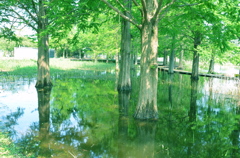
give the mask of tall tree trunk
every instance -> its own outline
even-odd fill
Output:
[[[175,35],[173,35],[172,40],[171,52],[170,56],[169,69],[168,73],[173,74],[174,73],[175,59],[174,61],[175,57]]]
[[[163,66],[167,66],[167,50],[165,48],[164,52],[163,65]]]
[[[201,33],[199,31],[195,31],[197,32],[194,32],[194,49],[192,68],[192,73],[191,78],[194,79],[198,80],[199,78],[199,54],[197,48],[201,43]]]
[[[158,50],[158,16],[156,17],[152,15],[154,12],[153,10],[157,8],[156,4],[158,4],[151,1],[145,1],[146,7],[147,8],[143,13],[143,19],[141,31],[142,48],[140,65],[141,67],[140,83],[140,87],[137,106],[135,112],[134,117],[138,119],[157,119],[158,117],[157,102],[157,96],[158,74],[157,54]]]
[[[45,32],[43,32],[47,30],[46,29],[48,22],[47,18],[45,17],[46,15],[46,9],[44,6],[44,0],[39,0],[39,15],[38,32],[38,59],[37,63],[38,65],[38,73],[36,87],[40,88],[38,87],[52,86],[52,84],[50,79],[50,75],[49,56],[49,49],[48,38],[48,34]]]
[[[170,58],[169,67],[168,73],[173,74],[174,73],[175,59],[174,61],[175,57],[175,50],[173,50],[175,49],[171,50]]]
[[[130,56],[131,50],[131,43],[130,26],[130,22],[124,19],[122,19],[121,27],[122,27],[121,33],[122,31],[121,38],[121,48],[120,53],[121,57],[120,62],[120,68],[118,84],[118,91],[127,91],[131,90],[131,75],[130,77],[131,60]],[[124,4],[127,10],[130,11],[131,9],[131,0],[124,0]],[[129,17],[130,17],[130,13],[125,11],[124,14]]]
[[[116,70],[117,71],[119,71],[120,67],[119,69],[119,53],[117,53],[115,57],[115,61],[116,65],[115,64]]]
[[[210,73],[210,74],[214,73],[214,58],[215,54],[214,50],[212,50],[212,54],[209,67],[208,73]]]
[[[180,52],[179,64],[178,69],[183,69],[183,57],[184,51],[182,49]]]

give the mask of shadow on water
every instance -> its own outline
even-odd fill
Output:
[[[4,93],[0,93],[0,109],[1,113],[0,118],[0,129],[9,132],[9,135],[20,148],[24,155],[33,155],[33,157],[56,157],[61,158],[72,157],[97,158],[104,157],[123,158],[127,157],[140,158],[156,158],[160,157],[169,158],[189,157],[204,158],[208,157],[215,158],[224,157],[235,158],[239,157],[240,142],[239,137],[240,130],[239,123],[239,89],[235,86],[240,84],[236,81],[225,81],[218,79],[202,78],[198,81],[191,81],[189,76],[185,76],[180,74],[169,75],[166,73],[159,73],[158,98],[159,118],[158,122],[137,121],[132,118],[136,104],[137,88],[138,84],[133,82],[133,89],[131,93],[119,93],[115,91],[115,75],[107,72],[86,72],[82,72],[81,77],[76,74],[72,74],[70,76],[57,76],[53,78],[54,86],[52,89],[35,89],[33,80],[26,81],[6,82],[2,84],[0,89],[4,89]],[[13,101],[15,97],[16,102]]]

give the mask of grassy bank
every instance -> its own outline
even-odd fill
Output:
[[[79,70],[94,70],[98,71],[111,70],[115,68],[115,64],[111,63],[88,62],[78,61],[72,61],[69,59],[50,59],[50,62],[51,74],[54,74],[68,72],[76,72]],[[0,74],[21,76],[24,77],[36,77],[37,73],[37,61],[35,60],[20,60],[9,58],[0,58]]]

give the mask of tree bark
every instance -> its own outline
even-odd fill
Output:
[[[202,44],[201,43],[201,33],[199,31],[195,31],[197,32],[194,32],[194,49],[192,68],[192,73],[191,78],[197,80],[199,79],[199,54],[197,50],[198,45]]]
[[[49,48],[48,39],[49,39],[48,35],[45,31],[47,27],[48,21],[46,17],[45,18],[46,13],[46,9],[44,6],[44,0],[39,0],[39,13],[38,32],[38,62],[37,60],[38,69],[37,82],[35,86],[38,88],[42,87],[51,86],[52,86],[52,84],[50,78],[49,55]]]
[[[131,74],[130,76],[131,60],[130,56],[131,50],[131,43],[130,26],[130,22],[124,19],[122,19],[122,22],[121,26],[122,28],[121,33],[122,31],[121,40],[121,48],[120,55],[121,53],[120,65],[120,69],[118,83],[118,91],[130,91],[131,89]],[[131,10],[131,0],[124,0],[124,4],[126,9],[129,11]],[[126,11],[123,13],[128,17],[130,17],[130,14]]]
[[[157,8],[156,3],[155,3],[148,1],[143,2],[145,3],[147,8],[143,13],[143,19],[141,31],[142,48],[140,65],[141,67],[140,83],[140,87],[138,101],[136,109],[134,116],[137,119],[157,119],[158,117],[157,100],[158,66],[157,62],[158,40],[158,17],[159,16],[155,17],[151,14],[155,11],[151,11]]]

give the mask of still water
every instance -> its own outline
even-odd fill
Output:
[[[175,74],[170,76],[166,73],[160,72],[159,76],[158,99],[159,120],[156,122],[140,122],[132,118],[137,100],[138,84],[138,78],[133,78],[133,91],[130,93],[118,93],[116,90],[116,83],[114,74],[103,72],[86,72],[84,76],[60,75],[53,77],[53,82],[54,86],[51,90],[47,89],[42,89],[36,90],[34,86],[36,81],[28,78],[8,79],[1,80],[0,87],[0,130],[8,133],[12,139],[21,149],[23,155],[32,155],[32,157],[44,157],[69,158],[73,157],[94,158],[176,158],[182,157],[201,158],[240,157],[240,85],[239,80],[225,80],[214,78],[202,78],[197,82],[191,81],[188,75]],[[94,74],[89,76],[86,74]]]

